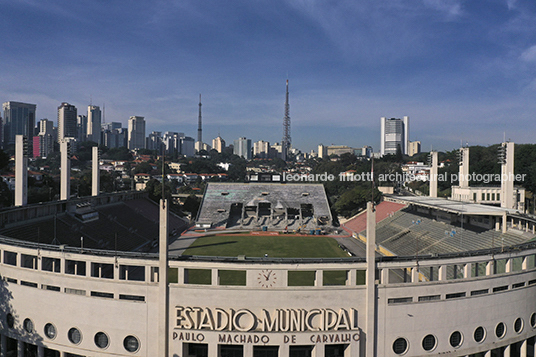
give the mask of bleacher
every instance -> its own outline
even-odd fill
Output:
[[[146,198],[128,201],[93,207],[99,214],[98,219],[85,222],[69,214],[62,214],[55,217],[49,217],[32,222],[3,229],[0,234],[18,239],[41,243],[79,247],[83,244],[83,248],[105,249],[123,251],[148,251],[157,240],[159,235],[159,206]],[[170,234],[178,234],[188,228],[186,221],[170,213],[168,223]]]
[[[459,225],[453,225],[436,220],[429,216],[417,213],[409,208],[404,208],[382,220],[376,226],[376,243],[396,255],[403,256],[428,255],[479,250],[520,244],[535,238],[532,234],[509,230],[505,233],[491,229],[486,229],[466,224],[463,228]],[[360,233],[365,236],[367,231],[363,229]]]
[[[206,188],[197,219],[197,225],[201,227],[224,227],[229,228],[238,227],[257,229],[264,226],[273,229],[313,229],[318,227],[320,221],[324,220],[328,226],[332,223],[332,217],[323,185],[319,184],[291,184],[269,183],[209,183]],[[289,213],[289,217],[285,220],[285,212]],[[293,211],[296,211],[295,217],[291,217]],[[233,211],[231,215],[231,207],[234,207]],[[242,211],[244,215],[242,220]]]

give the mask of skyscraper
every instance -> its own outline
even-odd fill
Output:
[[[404,115],[403,119],[389,118],[381,117],[381,146],[380,151],[381,155],[396,154],[399,146],[403,155],[408,155],[409,133],[409,117]]]
[[[68,137],[72,138],[76,138],[78,133],[77,120],[77,109],[75,106],[65,102],[63,102],[58,108],[58,143]]]
[[[15,145],[15,135],[23,135],[30,139],[33,135],[33,131],[35,126],[36,105],[32,104],[9,101],[4,103],[3,104],[3,132],[4,138],[3,147],[6,148],[11,145]]]
[[[289,94],[289,81],[287,78],[286,85],[286,96],[284,114],[284,119],[283,126],[284,130],[282,142],[282,146],[281,157],[283,160],[287,160],[288,152],[291,146],[290,125],[290,117]]]
[[[240,137],[240,138],[234,141],[234,154],[242,157],[248,160],[250,160],[252,155],[252,150],[251,139],[248,139],[244,137]]]
[[[102,140],[101,139],[101,130],[102,114],[99,106],[90,105],[88,106],[87,127],[87,140],[95,142],[100,145]]]
[[[128,122],[128,149],[131,150],[144,148],[146,147],[145,132],[145,122],[144,117],[138,116],[131,116]]]
[[[212,140],[212,148],[220,153],[225,149],[225,144],[226,146],[225,140],[220,136],[219,136]]]

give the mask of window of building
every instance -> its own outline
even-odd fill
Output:
[[[408,346],[409,348],[408,342],[406,339],[401,337],[401,338],[396,339],[393,344],[393,350],[395,354],[401,355],[408,351]]]
[[[461,346],[463,341],[462,334],[458,331],[454,331],[450,336],[449,341],[451,346],[455,348],[457,348]]]
[[[315,346],[305,346],[301,345],[303,346],[290,346],[289,349],[289,357],[311,357],[312,355],[313,347]]]
[[[86,262],[82,261],[66,260],[65,263],[65,273],[74,275],[85,276],[86,274]]]
[[[23,356],[37,356],[37,345],[35,345],[28,343],[24,342],[23,345]]]
[[[334,345],[326,345],[325,348],[325,357],[344,357],[345,353],[344,353],[348,345],[346,344],[336,344]]]
[[[59,351],[47,348],[44,348],[44,357],[61,357],[61,355]]]
[[[436,337],[430,334],[424,337],[422,341],[422,346],[425,351],[432,351],[436,346]]]
[[[25,331],[29,333],[33,333],[34,331],[34,326],[32,320],[31,320],[28,318],[26,318],[23,322],[23,326]]]
[[[532,328],[536,328],[536,313],[532,313],[531,317],[530,318],[530,323]]]
[[[70,342],[74,344],[78,344],[80,343],[82,339],[82,335],[80,331],[76,328],[71,328],[68,332],[68,338]]]
[[[219,357],[243,357],[243,346],[241,345],[219,345]]]
[[[109,343],[109,339],[107,335],[103,332],[99,332],[95,334],[94,338],[94,342],[96,346],[102,349],[104,349],[108,347]]]
[[[109,279],[113,279],[114,272],[114,268],[113,264],[95,263],[91,263],[91,276],[93,277]]]
[[[50,339],[54,339],[56,336],[56,329],[54,325],[50,323],[47,323],[44,328],[44,333],[46,337]]]
[[[6,337],[6,355],[9,356],[17,356],[18,350],[18,341],[15,339],[8,337]]]
[[[481,327],[477,327],[474,332],[474,340],[478,343],[482,343],[485,338],[486,333],[484,328],[480,326]]]
[[[14,316],[10,313],[9,312],[6,316],[6,318],[7,326],[12,329],[14,327],[15,321]]]
[[[182,354],[191,357],[208,357],[208,344],[202,344],[186,343],[185,342],[184,347],[186,353]]]
[[[506,332],[506,325],[503,323],[501,322],[496,326],[495,333],[498,338],[502,338],[505,336]]]
[[[254,346],[253,349],[253,357],[278,357],[279,351],[279,346]]]
[[[37,269],[37,256],[22,254],[21,255],[21,267],[31,269]]]
[[[59,273],[60,271],[60,266],[61,262],[60,259],[54,258],[52,258],[42,257],[42,265],[41,269],[44,271],[54,272],[55,273]]]
[[[523,329],[523,320],[521,318],[517,318],[514,323],[514,331],[519,334]]]
[[[16,266],[17,262],[17,253],[14,252],[4,251],[4,258],[3,262],[4,264]]]
[[[485,201],[485,193],[482,193],[481,196],[481,200],[484,201]]]

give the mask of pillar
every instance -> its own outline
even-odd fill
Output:
[[[160,216],[159,239],[159,285],[158,292],[159,296],[158,317],[158,356],[168,356],[169,344],[169,305],[168,282],[168,200],[160,200]]]
[[[97,146],[96,146],[92,148],[92,196],[98,196],[100,191],[100,178],[99,157],[99,151]]]
[[[376,269],[375,255],[376,225],[376,214],[372,202],[367,202],[367,224],[366,233],[367,237],[366,250],[366,260],[367,264],[366,279],[366,307],[365,318],[366,322],[365,327],[365,342],[366,356],[375,356],[375,334],[376,328],[375,324],[376,298],[375,273]]]
[[[27,169],[28,163],[28,144],[27,142],[28,138],[22,135],[16,135],[15,139],[15,199],[14,206],[27,206],[28,173]]]
[[[71,169],[70,156],[69,149],[70,143],[66,141],[61,141],[60,144],[61,161],[60,184],[60,200],[68,200],[70,197],[70,173]]]
[[[433,151],[430,153],[431,157],[431,161],[430,180],[430,192],[429,196],[432,197],[437,197],[437,193],[438,171],[438,155],[437,151]]]
[[[441,265],[438,269],[438,279],[439,281],[443,281],[447,280],[447,266],[443,265]]]

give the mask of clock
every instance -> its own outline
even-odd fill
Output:
[[[257,279],[259,286],[260,286],[264,288],[269,288],[274,286],[276,282],[277,278],[276,273],[272,270],[263,270],[259,272]]]

